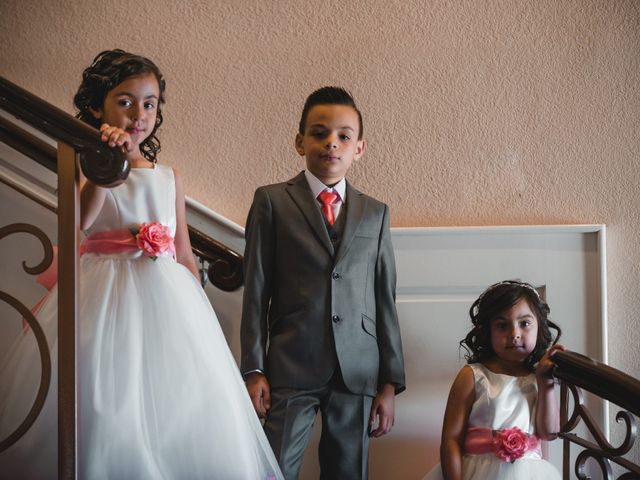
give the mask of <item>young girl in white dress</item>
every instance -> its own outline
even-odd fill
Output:
[[[503,281],[490,286],[472,305],[470,312],[473,328],[460,343],[468,352],[468,365],[461,369],[451,387],[444,418],[440,456],[442,461],[426,476],[425,480],[445,479],[450,480],[508,480],[561,479],[560,474],[554,466],[541,457],[540,441],[554,439],[559,429],[559,409],[555,396],[550,357],[554,351],[565,349],[556,343],[561,333],[561,329],[548,318],[550,309],[530,284],[514,281]],[[556,330],[555,339],[550,329]]]
[[[283,478],[209,301],[200,286],[188,236],[182,178],[174,169],[155,163],[160,144],[155,134],[162,121],[165,83],[159,70],[150,60],[118,50],[101,52],[84,72],[82,83],[74,99],[81,119],[101,129],[102,140],[125,151],[132,168],[124,184],[108,190],[85,180],[81,192],[81,227],[88,236],[81,248],[79,326],[79,479],[188,479],[263,480]],[[50,392],[41,415],[21,442],[0,455],[0,470],[10,478],[57,478],[56,391]],[[36,394],[33,385],[25,389],[25,375],[39,374],[39,357],[29,334],[20,338],[0,372],[0,434],[5,436],[22,421]],[[39,314],[52,353],[54,373],[57,350],[57,316],[55,287]]]

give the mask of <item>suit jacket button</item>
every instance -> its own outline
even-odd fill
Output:
[[[338,315],[334,315],[332,316],[332,320],[334,323],[338,323],[340,321],[340,317]]]
[[[339,279],[342,276],[337,272],[333,272],[332,274],[332,278],[335,280]]]

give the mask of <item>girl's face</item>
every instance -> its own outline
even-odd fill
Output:
[[[538,321],[525,298],[522,298],[510,308],[492,320],[490,324],[491,342],[494,351],[499,358],[504,361],[518,363],[523,362],[536,346],[538,333]]]
[[[153,131],[156,121],[160,93],[157,78],[151,73],[128,78],[107,93],[102,110],[90,112],[101,122],[120,128],[128,133],[136,146],[140,145]]]

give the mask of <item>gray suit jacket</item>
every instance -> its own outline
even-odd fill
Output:
[[[396,383],[398,392],[404,390],[404,368],[400,335],[395,304],[396,271],[389,229],[389,213],[386,205],[358,191],[347,182],[346,222],[338,251],[334,251],[321,211],[302,172],[290,181],[258,188],[247,220],[244,265],[245,281],[241,330],[242,361],[240,370],[244,373],[258,369],[264,371],[272,387],[311,389],[325,385],[339,364],[346,387],[355,394],[375,395],[379,385],[390,382]]]

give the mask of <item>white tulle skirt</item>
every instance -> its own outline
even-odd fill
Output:
[[[81,258],[79,377],[79,451],[80,479],[258,479],[283,478],[250,401],[236,364],[207,297],[189,271],[171,259],[125,258],[87,254]],[[44,328],[52,353],[54,378],[43,412],[20,442],[0,455],[0,471],[9,478],[57,478],[56,415],[57,301],[55,288],[38,316]],[[0,435],[4,438],[24,418],[35,396],[40,374],[39,359],[33,335],[29,333],[19,338],[0,368]]]
[[[462,476],[463,480],[538,480],[561,480],[561,476],[557,469],[549,462],[538,457],[526,456],[517,460],[513,463],[505,462],[499,459],[493,454],[472,455],[464,455],[462,458]],[[440,464],[437,464],[422,480],[443,480],[443,476]]]

